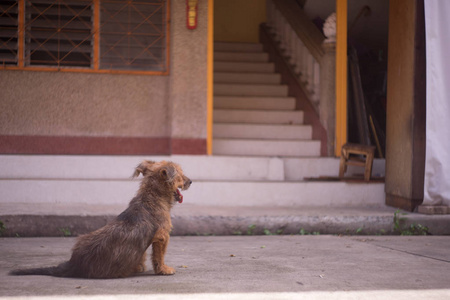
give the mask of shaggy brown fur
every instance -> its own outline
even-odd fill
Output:
[[[111,223],[93,232],[79,237],[74,247],[70,260],[54,267],[18,270],[12,271],[11,275],[47,275],[61,277],[110,278],[125,277],[137,272],[143,272],[145,268],[146,249],[151,245],[153,249],[151,258],[155,274],[166,275],[174,274],[176,270],[164,264],[164,258],[169,240],[169,235],[172,225],[169,211],[176,201],[182,202],[182,196],[178,189],[187,190],[192,181],[184,175],[180,167],[175,163],[163,161],[158,163],[151,161],[143,161],[135,170],[133,177],[143,175],[139,191],[131,201],[127,209],[123,212]]]

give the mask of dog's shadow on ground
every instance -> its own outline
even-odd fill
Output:
[[[133,277],[155,277],[157,276],[170,277],[171,275],[158,275],[153,272],[154,271],[148,270],[150,271],[146,271],[141,273],[136,273],[129,276],[130,278]],[[173,275],[175,274],[171,274]]]

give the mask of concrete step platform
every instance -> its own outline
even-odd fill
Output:
[[[269,58],[268,53],[263,52],[259,53],[237,52],[229,52],[215,51],[214,54],[214,61],[217,62],[221,61],[242,62],[268,62]]]
[[[242,96],[259,97],[257,96],[266,97],[288,97],[288,85],[273,85],[251,84],[236,84],[214,83],[214,96]]]
[[[247,110],[225,109],[215,109],[213,118],[214,122],[221,123],[235,123],[258,124],[303,124],[304,119],[304,115],[303,111],[276,111],[254,110]]]
[[[220,207],[231,206],[287,206],[292,207],[315,206],[341,206],[380,205],[384,203],[385,196],[384,191],[384,183],[362,183],[332,182],[273,182],[213,181],[194,181],[190,189],[183,192],[184,197],[186,202],[198,205],[212,205]],[[65,180],[37,179],[35,180],[0,180],[0,189],[3,195],[0,203],[23,203],[36,204],[40,203],[55,204],[66,204],[77,203],[105,205],[125,205],[133,198],[139,187],[139,180],[79,180],[71,179]]]
[[[244,139],[214,138],[213,143],[213,154],[217,155],[246,156],[268,156],[291,157],[320,157],[320,141],[310,140],[264,140]]]
[[[260,62],[214,62],[214,72],[233,72],[256,73],[275,73],[275,66],[273,63],[265,62],[266,63]]]
[[[292,139],[307,140],[312,138],[312,127],[308,125],[288,125],[254,124],[242,124],[238,123],[234,124],[220,123],[215,123],[213,129],[214,138],[226,138],[249,139],[262,139],[281,140]]]
[[[214,42],[214,51],[221,52],[262,52],[263,48],[262,44],[256,43],[246,43],[226,42]]]
[[[0,182],[10,180],[23,181],[24,187],[29,183],[37,180],[64,181],[78,180],[89,181],[105,181],[118,182],[123,181],[128,182],[136,166],[143,160],[149,160],[160,161],[164,160],[173,161],[180,164],[186,175],[190,177],[194,182],[201,181],[243,181],[247,182],[276,181],[303,181],[305,177],[338,176],[339,170],[339,158],[304,158],[254,157],[224,156],[181,155],[165,156],[94,156],[48,155],[0,155]],[[373,176],[384,177],[385,159],[375,159],[372,171]],[[349,166],[347,174],[364,173],[361,167]],[[0,191],[3,196],[0,201],[7,201],[9,189],[6,183],[4,189]]]
[[[368,235],[382,235],[399,234],[413,224],[419,224],[428,228],[428,233],[435,235],[450,235],[450,215],[440,215],[432,216],[413,213],[400,212],[394,208],[385,206],[373,207],[300,207],[296,208],[272,206],[249,207],[233,206],[227,207],[201,206],[184,203],[175,205],[172,211],[173,236],[200,235],[268,235],[294,234],[301,235],[315,234]],[[3,236],[20,237],[39,237],[75,236],[90,232],[99,228],[111,221],[125,209],[127,205],[45,204],[25,205],[18,203],[0,204],[0,219],[4,225]],[[400,214],[402,218],[400,230],[395,230],[397,222],[394,216]]]
[[[227,109],[250,110],[290,110],[294,111],[295,107],[295,98],[289,97],[250,97],[228,96],[214,96],[214,109]]]
[[[276,73],[244,73],[222,72],[215,72],[214,75],[214,83],[236,83],[243,84],[247,83],[254,84],[267,84],[272,85],[281,83],[281,75]]]

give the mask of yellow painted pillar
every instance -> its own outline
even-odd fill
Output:
[[[212,155],[213,126],[213,63],[214,31],[214,27],[213,29],[214,21],[214,0],[208,0],[208,31],[207,60],[207,154]]]
[[[336,0],[336,79],[336,140],[335,155],[339,157],[341,154],[341,148],[347,141],[347,0]]]

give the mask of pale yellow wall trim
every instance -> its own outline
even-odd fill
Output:
[[[336,60],[336,140],[335,155],[340,156],[342,147],[347,141],[347,0],[336,0],[336,9],[337,19],[336,23],[337,29]]]
[[[207,154],[212,155],[213,129],[213,63],[214,31],[214,0],[208,0],[208,28],[207,63]]]

